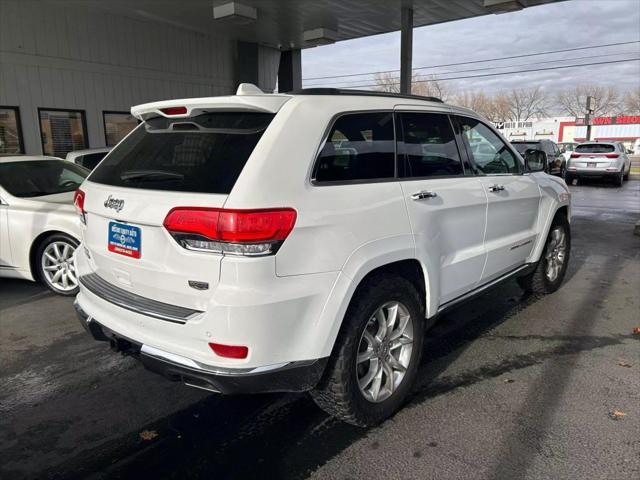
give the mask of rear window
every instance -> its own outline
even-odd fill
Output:
[[[582,144],[577,146],[575,151],[578,153],[609,153],[615,151],[614,145],[608,144]]]
[[[88,154],[76,159],[76,163],[77,163],[89,169],[94,169],[99,162],[106,156],[107,152],[102,152],[98,153]]]
[[[88,175],[90,171],[73,163],[61,160],[29,160],[6,163],[0,163],[0,183],[12,196],[27,198],[70,192],[76,190]]]
[[[230,193],[237,179],[259,140],[273,118],[275,114],[247,112],[219,112],[203,114],[188,118],[173,119],[158,117],[146,121],[140,125],[114,149],[88,178],[93,182],[121,187],[186,192],[220,194]]]
[[[526,142],[518,143],[514,142],[513,144],[512,142],[513,147],[521,154],[524,154],[526,150],[530,149],[541,150],[541,146],[539,142],[535,142],[525,143]]]

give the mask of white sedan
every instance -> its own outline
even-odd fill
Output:
[[[72,256],[80,242],[80,221],[73,205],[74,192],[90,172],[86,168],[54,157],[38,156],[1,156],[0,161],[0,277],[20,278],[35,281],[39,280],[56,293],[64,295],[76,295],[78,287]]]

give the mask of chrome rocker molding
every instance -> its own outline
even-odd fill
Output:
[[[125,309],[154,318],[180,324],[184,324],[189,320],[204,312],[196,310],[169,304],[146,298],[129,292],[113,285],[103,279],[95,273],[85,275],[80,276],[79,280],[81,285],[88,289],[90,292],[104,300]]]
[[[482,285],[469,292],[446,303],[445,303],[438,308],[437,315],[450,308],[462,303],[499,284],[511,278],[518,276],[518,274],[525,274],[526,271],[534,267],[536,264],[525,264],[489,282]]]

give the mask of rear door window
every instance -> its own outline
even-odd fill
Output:
[[[229,194],[253,150],[273,118],[274,114],[251,112],[219,112],[203,114],[188,118],[173,119],[162,117],[151,118],[140,125],[113,150],[89,177],[90,181],[119,187],[215,194]]]
[[[316,183],[362,181],[368,180],[393,178],[395,174],[395,148],[393,114],[389,112],[373,112],[369,113],[358,113],[341,115],[333,124],[314,167],[313,179]]]
[[[615,151],[614,145],[610,144],[581,144],[576,147],[576,153],[610,153]]]
[[[456,144],[453,130],[448,117],[444,114],[424,113],[401,113],[399,117],[401,122],[402,139],[398,141],[399,170],[400,176],[406,178],[410,177],[414,178],[463,175],[464,172]]]

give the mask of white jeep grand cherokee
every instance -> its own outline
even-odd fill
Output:
[[[108,154],[78,190],[74,201],[83,221],[83,246],[76,253],[80,285],[76,307],[84,327],[98,340],[108,340],[115,349],[137,356],[147,368],[194,387],[225,393],[309,390],[320,407],[351,424],[374,425],[398,409],[411,390],[419,364],[425,331],[440,312],[508,278],[516,277],[525,290],[546,294],[557,290],[567,269],[570,247],[570,196],[564,181],[537,171],[545,165],[544,153],[533,151],[526,163],[489,123],[470,110],[450,106],[432,98],[325,89],[303,90],[295,94],[263,94],[254,86],[242,85],[235,96],[166,101],[133,107],[131,112],[143,122]]]

